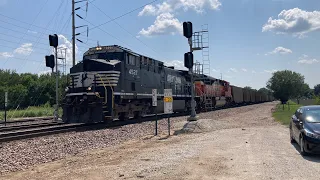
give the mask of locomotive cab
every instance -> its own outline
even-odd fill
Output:
[[[118,84],[120,75],[123,58],[123,52],[115,52],[110,48],[104,48],[98,47],[89,49],[84,55],[82,61],[70,69],[70,84],[66,89],[66,96],[63,102],[63,116],[62,118],[64,122],[72,123],[83,122],[87,123],[90,122],[99,122],[104,120],[105,118],[112,117],[112,110],[114,103],[113,95],[114,89]]]

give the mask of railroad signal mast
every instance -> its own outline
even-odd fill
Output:
[[[58,43],[58,38],[57,34],[53,34],[55,35],[49,35],[49,42],[50,46],[54,47],[55,51],[55,57],[54,55],[46,56],[45,57],[46,62],[46,66],[52,68],[52,72],[53,72],[53,68],[56,67],[56,102],[54,115],[54,119],[57,120],[58,120],[59,117],[58,112],[59,105],[58,98],[58,75],[59,77],[58,70],[58,59],[57,55],[58,55],[57,51]]]
[[[194,96],[195,92],[193,76],[193,53],[192,42],[193,30],[192,23],[188,21],[183,23],[183,34],[188,40],[189,45],[190,47],[190,51],[184,54],[184,66],[189,69],[189,73],[191,77],[191,113],[190,117],[188,117],[187,121],[197,121],[198,119],[197,115],[196,117],[195,107],[195,103]]]

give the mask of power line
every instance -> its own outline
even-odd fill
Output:
[[[126,45],[127,46],[132,47],[126,43],[113,35],[108,32],[104,30],[99,27],[98,26],[99,29],[108,35],[122,43]],[[90,24],[94,26],[92,23],[84,19],[83,20]]]
[[[6,29],[12,31],[19,33],[24,34],[25,32],[18,31],[13,29],[11,29],[7,27],[0,26],[0,28]],[[14,24],[6,22],[7,21],[0,20],[1,21],[5,23],[11,24],[15,26],[19,27],[23,29],[27,29],[28,31],[28,28]],[[69,24],[71,19],[71,13],[69,17],[69,18],[64,25],[62,29],[65,29],[65,26]],[[27,35],[33,37],[38,38],[38,36],[31,34],[29,34]],[[98,41],[94,39],[86,38],[90,41],[92,41],[96,42]],[[53,33],[56,32],[56,31],[48,29],[49,31]],[[36,26],[34,27],[38,27],[42,29],[46,29],[44,27]],[[70,32],[69,34],[67,33],[63,33],[66,35],[69,35],[70,37]],[[18,22],[24,22],[22,23],[28,24],[28,23],[21,21]],[[46,39],[48,38],[43,36],[44,39]],[[7,17],[9,16],[4,16]],[[83,35],[78,35],[81,36]],[[82,36],[85,37],[87,36]],[[0,15],[2,15],[1,13]],[[63,32],[62,30],[61,32]],[[30,28],[29,29],[30,31]]]
[[[53,21],[56,16],[54,15],[56,15],[58,11],[61,7],[63,1],[62,0],[57,10],[54,14],[53,18],[49,21],[46,27],[47,27],[43,33],[41,34],[44,34],[47,30],[47,29],[50,25],[51,21],[52,21]],[[44,89],[44,86],[40,94],[34,104],[36,104],[39,98],[42,94]],[[17,101],[18,103],[19,98],[20,99],[20,94],[19,97],[17,100],[16,102],[15,100],[15,105]],[[29,108],[32,103],[30,103],[27,109]],[[41,63],[37,69],[39,69],[39,68],[42,63]],[[38,40],[38,42],[40,38],[39,36]],[[19,104],[22,102],[20,100]],[[60,30],[63,31],[63,29]],[[50,47],[49,50],[50,52]],[[16,109],[17,111],[17,108]]]
[[[38,16],[39,16],[41,12],[45,6],[47,4],[48,0],[46,0],[44,4],[40,10],[37,14],[35,18],[33,20],[31,24],[33,24]],[[19,41],[20,44],[22,40],[27,33],[26,31],[23,36]],[[4,64],[6,64],[8,60],[9,59],[7,59]],[[30,28],[31,27],[27,28],[30,29]]]
[[[90,30],[94,29],[106,24],[116,20],[123,17],[136,11],[143,8],[148,5],[152,4],[158,1],[159,0],[153,0],[153,1],[138,7],[132,10],[128,11],[128,12],[121,15],[108,21],[101,24],[93,27],[88,30]]]
[[[161,55],[159,53],[152,48],[150,47],[145,43],[138,38],[134,35],[131,33],[117,22],[114,20],[113,22],[119,26],[119,27],[125,31],[134,38],[144,45],[148,48],[150,49],[157,54]],[[96,8],[107,17],[110,19],[114,19],[113,18],[109,16],[103,11],[93,3],[91,2],[92,5]]]

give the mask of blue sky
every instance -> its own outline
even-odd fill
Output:
[[[219,78],[221,74],[224,79],[235,85],[242,86],[250,86],[257,89],[265,86],[273,71],[288,69],[298,72],[305,76],[305,81],[312,87],[318,83],[320,57],[319,53],[320,25],[320,0],[314,0],[215,0],[159,0],[142,8],[152,0],[137,0],[133,1],[123,0],[112,1],[102,0],[89,0],[87,14],[85,3],[78,3],[76,7],[83,6],[76,12],[85,19],[76,18],[76,26],[89,25],[89,38],[86,37],[85,27],[76,30],[82,34],[78,38],[86,43],[77,42],[77,60],[80,60],[82,55],[89,47],[96,46],[97,42],[101,45],[110,45],[117,44],[165,62],[178,68],[183,68],[183,54],[189,50],[186,38],[181,35],[182,28],[181,23],[188,21],[193,22],[194,31],[201,30],[202,24],[208,24],[210,40],[210,75]],[[67,50],[67,61],[71,63],[71,0],[0,0],[0,60],[1,68],[14,69],[18,72],[28,72],[39,73],[50,71],[44,64],[44,56],[52,53],[48,41],[48,34],[56,33],[60,35],[59,44]],[[201,51],[197,51],[193,53],[198,61],[202,62]],[[94,27],[124,14],[126,15],[96,28]],[[138,7],[143,7],[131,13],[127,13]]]

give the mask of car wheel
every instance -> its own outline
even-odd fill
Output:
[[[290,141],[291,143],[295,143],[295,141],[293,137],[292,128],[290,128]]]
[[[305,140],[304,139],[302,135],[300,138],[300,154],[303,156],[309,155],[308,154],[305,150],[304,148],[305,144]]]

